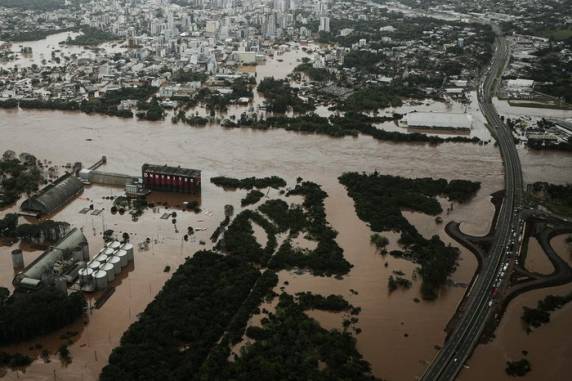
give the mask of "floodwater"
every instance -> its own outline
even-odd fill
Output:
[[[376,376],[394,380],[410,380],[421,374],[436,352],[434,346],[443,344],[445,327],[463,296],[476,268],[476,259],[463,248],[457,271],[452,276],[453,283],[433,302],[419,301],[419,280],[413,279],[414,265],[405,260],[382,256],[369,244],[371,232],[368,226],[356,216],[353,203],[336,178],[346,171],[379,171],[386,174],[414,177],[457,178],[481,181],[483,186],[474,199],[447,212],[448,202],[441,199],[443,224],[437,224],[434,217],[412,212],[404,214],[426,236],[437,234],[446,242],[459,246],[444,233],[444,227],[449,220],[461,221],[464,232],[477,235],[487,234],[494,211],[488,195],[503,188],[502,165],[498,151],[493,145],[445,144],[436,146],[380,142],[366,136],[334,138],[275,130],[224,129],[217,126],[198,128],[172,124],[168,121],[157,123],[56,111],[0,110],[0,152],[9,149],[19,152],[29,152],[58,164],[80,161],[87,167],[105,154],[109,162],[102,170],[138,175],[144,162],[168,164],[203,170],[202,213],[184,212],[176,208],[186,199],[167,195],[151,195],[156,203],[168,202],[170,206],[148,211],[135,223],[128,216],[112,215],[108,212],[113,202],[107,197],[121,195],[121,189],[97,186],[88,187],[83,195],[53,217],[83,228],[89,241],[92,255],[102,247],[102,232],[106,229],[128,233],[135,244],[151,238],[149,250],[136,249],[134,268],[125,272],[116,283],[116,291],[101,309],[92,311],[86,320],[52,335],[10,348],[23,352],[38,342],[52,353],[63,343],[59,336],[67,331],[77,331],[70,346],[72,363],[64,367],[54,355],[48,365],[37,359],[24,373],[9,372],[5,379],[53,380],[95,380],[122,334],[143,310],[171,275],[164,268],[171,265],[171,272],[198,249],[211,247],[209,236],[223,218],[223,205],[232,204],[238,212],[244,191],[228,192],[213,186],[207,179],[220,175],[236,177],[277,175],[284,177],[292,185],[298,176],[320,183],[327,192],[326,209],[328,220],[339,233],[338,242],[354,267],[344,279],[314,277],[307,273],[280,271],[280,283],[288,292],[309,291],[325,294],[343,294],[352,304],[362,307],[358,326],[363,332],[357,336],[358,349],[371,364]],[[530,155],[522,152],[524,163],[551,163],[524,168],[527,181],[547,178],[556,183],[571,182],[572,155]],[[298,63],[293,53],[287,53],[256,69],[260,78],[268,75],[283,76]],[[0,286],[9,286],[13,274],[8,253],[14,247],[0,247]],[[414,281],[412,289],[387,292],[387,279],[397,269]],[[311,312],[327,328],[341,328],[341,314]],[[99,216],[83,215],[77,212],[90,204],[105,211]],[[188,226],[201,229],[188,243],[182,239]],[[507,314],[502,322],[511,328],[520,316]],[[176,225],[170,219],[160,219],[162,213],[177,211]],[[390,248],[397,248],[396,234],[382,233],[390,239]],[[28,264],[40,251],[25,251],[25,260]],[[278,191],[271,190],[268,197],[278,197]],[[570,316],[570,309],[563,309],[559,314]],[[495,356],[479,347],[483,356]],[[485,364],[497,364],[485,357]],[[256,228],[258,237],[264,235]]]
[[[537,273],[546,275],[551,274],[555,270],[547,255],[544,252],[537,239],[533,237],[529,238],[527,255],[524,266],[529,271]]]
[[[79,57],[89,58],[93,59],[100,54],[92,49],[81,46],[73,45],[60,45],[61,42],[65,42],[68,38],[74,38],[82,34],[77,32],[63,32],[47,36],[45,39],[35,41],[17,42],[12,43],[10,50],[15,53],[15,60],[0,61],[0,68],[6,69],[17,67],[21,68],[25,67],[29,67],[33,65],[60,66],[66,65],[67,61],[63,57],[68,57],[73,54]],[[118,53],[127,50],[122,47],[116,42],[100,44],[98,48],[108,53]],[[20,51],[26,47],[32,48],[32,52],[24,54]],[[57,57],[61,58],[59,63],[51,57]]]
[[[515,379],[505,374],[506,361],[512,361],[519,360],[524,357],[522,351],[529,351],[526,357],[530,362],[532,370],[522,379],[533,381],[564,381],[569,380],[572,369],[570,359],[572,355],[572,344],[568,335],[571,327],[570,318],[572,314],[572,303],[566,304],[563,308],[552,313],[550,317],[550,322],[536,329],[532,333],[527,334],[520,319],[523,306],[536,307],[537,302],[548,295],[565,295],[572,292],[572,285],[570,285],[532,291],[519,296],[510,303],[496,332],[496,337],[492,342],[477,347],[472,357],[468,362],[468,367],[462,371],[459,377],[459,381],[478,381],[483,379],[483,373],[486,369],[487,380],[493,380],[506,381]]]
[[[530,361],[532,370],[524,379],[542,381],[546,380],[557,381],[569,380],[572,369],[572,365],[569,360],[572,355],[572,342],[569,338],[568,333],[571,327],[570,320],[572,313],[572,303],[566,304],[563,308],[551,313],[550,322],[534,330],[529,335],[525,331],[524,326],[520,318],[523,306],[536,307],[538,301],[549,295],[565,295],[572,292],[572,284],[562,286],[536,290],[521,295],[514,299],[509,305],[496,332],[496,337],[488,344],[477,347],[472,358],[468,362],[468,367],[460,373],[459,381],[465,381],[482,380],[483,369],[487,369],[487,379],[494,380],[509,380],[514,379],[503,372],[507,361],[519,360],[524,357],[522,351],[528,351],[526,357]],[[550,243],[554,250],[564,259],[572,264],[572,246],[566,242],[567,235],[560,235],[553,238]],[[537,240],[530,240],[529,245],[529,256],[531,244],[539,246]]]
[[[492,146],[445,144],[437,146],[385,143],[366,137],[333,138],[280,131],[226,130],[219,127],[192,128],[163,123],[140,122],[109,117],[52,111],[0,111],[0,150],[31,151],[40,158],[63,164],[80,160],[88,166],[105,154],[109,163],[102,169],[137,175],[144,162],[165,163],[203,169],[202,208],[213,215],[177,212],[177,234],[170,219],[160,220],[161,214],[149,211],[135,224],[126,216],[110,216],[111,201],[102,198],[122,193],[120,189],[95,186],[87,189],[82,196],[54,217],[84,228],[93,253],[102,246],[101,232],[106,228],[129,233],[136,244],[149,237],[153,240],[150,251],[136,251],[134,269],[123,279],[117,290],[100,310],[93,310],[88,323],[70,347],[73,360],[65,369],[55,360],[48,365],[39,360],[26,370],[26,377],[33,380],[42,380],[54,375],[67,379],[94,379],[127,327],[152,299],[170,274],[162,272],[165,265],[174,268],[201,246],[197,241],[206,240],[223,217],[223,204],[231,203],[237,211],[244,192],[226,192],[211,185],[208,180],[211,176],[224,175],[237,177],[275,175],[284,176],[292,185],[297,176],[320,183],[329,194],[326,204],[329,222],[340,233],[338,240],[347,258],[354,266],[350,274],[342,280],[281,272],[281,281],[289,280],[288,291],[307,290],[315,292],[344,294],[354,304],[363,308],[359,322],[358,348],[372,365],[377,376],[395,379],[409,379],[421,373],[425,364],[435,353],[433,346],[443,342],[443,329],[466,290],[461,287],[449,287],[436,302],[414,302],[418,295],[418,282],[409,290],[387,294],[387,279],[392,270],[402,270],[410,280],[414,266],[407,261],[381,256],[369,245],[370,230],[355,214],[353,203],[336,178],[345,171],[380,171],[384,173],[412,177],[427,176],[479,180],[483,182],[481,190],[472,202],[458,207],[438,226],[431,217],[431,225],[422,227],[450,242],[442,230],[448,218],[464,221],[463,227],[476,234],[486,234],[493,210],[489,203],[489,194],[502,187],[502,169],[498,151]],[[459,268],[453,277],[455,282],[468,283],[476,267],[475,259],[463,250]],[[21,351],[38,342],[47,342],[52,349],[59,346],[59,333],[18,346]],[[204,227],[194,242],[183,242],[182,238],[187,226]],[[106,208],[102,216],[80,215],[78,211],[92,203],[96,209]],[[3,286],[13,276],[8,256],[1,255],[2,266],[10,273],[2,278]],[[325,317],[320,319],[325,326],[335,326]],[[408,216],[414,223],[425,216]],[[350,289],[355,289],[359,295],[348,295]],[[10,373],[7,379],[16,379],[16,374]],[[26,252],[26,262],[32,259]],[[397,364],[412,364],[406,368]]]

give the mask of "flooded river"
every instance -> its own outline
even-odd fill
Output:
[[[392,380],[414,380],[436,353],[435,346],[443,343],[445,326],[459,303],[476,269],[475,258],[463,248],[458,269],[452,277],[453,283],[433,302],[417,302],[419,281],[410,289],[387,293],[387,278],[395,270],[403,271],[410,280],[414,266],[408,261],[378,255],[368,241],[372,231],[355,214],[353,203],[336,178],[346,171],[373,171],[409,177],[435,177],[468,179],[482,182],[482,188],[472,201],[442,214],[443,224],[437,224],[433,218],[417,213],[406,213],[406,217],[427,237],[437,233],[444,241],[457,245],[442,231],[449,220],[461,221],[464,232],[482,236],[488,231],[493,212],[488,195],[503,188],[502,162],[494,145],[442,144],[434,147],[422,144],[400,144],[380,142],[366,136],[334,138],[275,130],[224,129],[217,126],[198,128],[172,124],[168,121],[156,123],[66,112],[0,110],[0,151],[29,152],[58,164],[80,161],[89,166],[106,154],[109,163],[102,170],[138,175],[144,162],[196,168],[203,171],[202,214],[178,211],[177,224],[159,217],[166,211],[171,211],[184,200],[165,195],[154,195],[157,201],[170,203],[154,212],[150,210],[136,223],[127,216],[112,215],[108,212],[112,202],[106,197],[121,195],[121,189],[92,186],[53,218],[82,227],[89,241],[92,255],[103,246],[102,233],[105,228],[129,233],[134,243],[151,238],[150,250],[136,250],[134,267],[116,282],[117,290],[101,309],[92,311],[86,320],[55,334],[10,348],[26,353],[37,342],[53,354],[62,342],[60,336],[67,331],[77,331],[70,346],[72,363],[63,368],[55,355],[48,364],[38,359],[25,372],[8,372],[6,380],[95,380],[124,331],[153,298],[172,273],[163,271],[166,265],[175,268],[198,249],[210,247],[209,236],[223,218],[223,204],[233,204],[238,211],[244,192],[226,192],[210,184],[209,177],[220,175],[236,177],[278,175],[293,183],[298,176],[320,183],[328,193],[326,208],[328,220],[339,233],[338,241],[354,269],[343,279],[324,278],[284,271],[280,273],[280,283],[288,292],[309,291],[326,294],[337,293],[344,295],[352,304],[362,307],[358,325],[363,330],[357,337],[359,350],[372,365],[375,375]],[[521,151],[527,181],[546,179],[560,183],[571,181],[572,155],[531,154]],[[504,359],[497,360],[499,350],[493,345],[479,347],[473,361],[490,368],[491,380],[503,379]],[[509,310],[499,329],[499,338],[506,337],[518,322],[521,301],[535,302],[539,293],[520,297]],[[0,247],[0,286],[9,286],[13,275],[8,254],[13,247]],[[341,328],[341,315],[311,312],[327,328]],[[79,210],[91,204],[105,212],[99,216],[79,214]],[[182,240],[188,226],[202,229],[190,243]],[[532,335],[542,337],[559,325],[551,323]],[[40,252],[25,251],[25,260],[28,264]],[[539,347],[534,356],[555,356]],[[553,315],[570,318],[570,307]],[[535,357],[538,372],[546,370]],[[296,61],[283,59],[292,68]],[[397,237],[389,235],[393,248]],[[514,342],[514,350],[525,349]],[[277,191],[270,191],[269,197],[277,196]],[[475,379],[467,372],[465,380]]]

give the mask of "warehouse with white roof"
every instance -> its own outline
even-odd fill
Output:
[[[432,112],[413,112],[406,115],[404,120],[409,128],[437,129],[452,130],[463,130],[468,131],[472,129],[472,119],[471,115],[464,113],[454,113]]]

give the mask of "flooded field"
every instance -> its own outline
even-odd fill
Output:
[[[489,229],[494,210],[489,200],[490,194],[503,188],[502,162],[494,145],[452,144],[437,145],[385,143],[363,136],[338,139],[273,130],[225,129],[215,125],[201,128],[173,124],[169,121],[155,123],[67,112],[0,110],[0,151],[28,152],[61,165],[81,160],[87,167],[106,154],[109,163],[101,169],[140,176],[142,163],[178,165],[203,170],[201,206],[203,213],[184,212],[176,207],[187,199],[165,194],[151,194],[159,209],[149,210],[135,223],[127,216],[111,215],[109,197],[123,194],[121,189],[97,186],[88,187],[85,193],[52,218],[82,228],[89,241],[92,255],[103,246],[102,232],[108,228],[118,233],[128,232],[135,244],[150,238],[149,250],[136,250],[134,266],[115,281],[116,291],[102,308],[91,312],[85,321],[53,334],[8,349],[37,354],[43,348],[53,354],[62,343],[60,336],[69,331],[76,332],[69,347],[73,362],[64,368],[55,355],[48,364],[39,358],[23,373],[9,371],[4,380],[96,380],[112,349],[117,345],[122,334],[154,297],[177,266],[197,250],[210,247],[209,236],[224,217],[223,205],[232,204],[237,212],[246,191],[227,192],[210,184],[209,177],[221,175],[236,177],[276,175],[284,177],[292,186],[298,176],[320,183],[329,196],[326,200],[327,219],[340,234],[337,239],[353,269],[341,280],[285,271],[280,272],[280,284],[288,292],[309,291],[325,294],[340,293],[351,303],[362,308],[357,327],[363,330],[357,337],[358,349],[372,365],[376,376],[394,380],[411,380],[420,375],[444,339],[444,328],[460,301],[476,269],[476,259],[464,249],[450,285],[435,302],[420,302],[418,279],[411,289],[388,292],[387,281],[393,271],[401,270],[410,278],[415,266],[405,260],[381,256],[370,244],[371,230],[355,214],[353,202],[336,178],[346,171],[379,171],[386,174],[414,177],[456,178],[481,181],[482,187],[473,200],[441,215],[444,223],[436,224],[434,217],[409,212],[404,215],[425,237],[437,234],[446,242],[459,246],[442,230],[449,220],[461,221],[464,232],[483,236]],[[494,343],[479,347],[471,364],[483,364],[491,373],[490,380],[504,380],[504,355],[517,356],[522,348],[519,322],[521,305],[535,303],[545,290],[524,295],[510,305]],[[572,181],[572,155],[521,152],[526,181],[546,180],[561,183]],[[536,374],[553,375],[552,368],[541,363],[545,356],[562,372],[567,365],[559,354],[570,354],[570,344],[558,354],[542,350],[544,341],[554,340],[553,329],[564,326],[572,314],[571,305],[553,315],[554,321],[531,335],[537,342],[527,344]],[[297,55],[287,53],[257,68],[258,78],[269,75],[285,76],[297,65]],[[8,253],[15,247],[0,247],[0,286],[11,287],[13,272]],[[341,314],[311,312],[326,328],[341,328]],[[79,214],[79,210],[91,204],[104,211],[101,215]],[[188,226],[202,229],[188,242],[182,240]],[[177,223],[159,218],[163,213],[177,211]],[[25,251],[25,262],[29,263],[40,251]],[[478,379],[479,373],[463,372],[463,379]],[[391,247],[396,247],[396,235],[388,235]],[[269,197],[278,196],[277,191],[270,191]],[[171,266],[171,272],[164,272],[165,266]],[[43,347],[30,350],[37,343]],[[489,133],[481,128],[482,137]],[[448,202],[441,200],[446,211]]]

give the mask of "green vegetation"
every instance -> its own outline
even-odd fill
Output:
[[[251,190],[251,191],[247,193],[246,197],[241,200],[241,206],[246,206],[254,204],[258,202],[264,195],[265,194],[257,190]]]
[[[38,190],[40,185],[43,181],[40,171],[36,164],[36,160],[30,155],[33,160],[20,160],[13,155],[5,155],[0,160],[0,207],[4,207],[17,201],[22,194],[30,194]]]
[[[318,184],[306,181],[297,184],[295,188],[287,193],[288,196],[293,195],[304,196],[305,224],[304,229],[306,233],[306,238],[317,242],[317,247],[313,250],[294,248],[289,238],[280,247],[269,263],[269,267],[276,269],[287,269],[294,268],[309,269],[315,275],[322,276],[343,275],[349,272],[351,265],[343,256],[343,251],[338,245],[336,241],[337,232],[327,223],[324,205],[324,201],[327,195]],[[295,221],[294,230],[299,229],[300,216],[288,220]]]
[[[180,83],[192,82],[197,81],[202,83],[208,79],[208,74],[201,72],[186,71],[182,69],[180,69],[174,73],[171,79],[173,82]]]
[[[29,356],[20,354],[18,353],[12,354],[4,352],[0,352],[0,369],[7,367],[12,369],[21,368],[25,367],[31,364],[33,360]]]
[[[368,223],[374,232],[391,231],[401,232],[400,244],[404,247],[404,251],[392,250],[389,255],[404,257],[413,261],[421,266],[419,272],[423,280],[421,287],[421,293],[425,299],[433,299],[437,297],[439,288],[445,284],[449,274],[455,270],[459,250],[449,245],[445,245],[438,236],[434,236],[430,239],[425,239],[403,215],[401,211],[405,209],[416,211],[431,215],[436,215],[442,212],[441,206],[435,197],[439,195],[447,196],[451,200],[462,202],[467,201],[480,187],[479,183],[460,181],[454,181],[448,182],[444,179],[435,180],[430,178],[408,179],[402,177],[383,175],[376,172],[370,174],[346,173],[339,178],[340,182],[345,186],[350,196],[354,200],[357,213],[362,220]]]
[[[256,212],[249,210],[244,210],[238,214],[229,226],[224,235],[224,240],[218,242],[217,249],[232,255],[240,257],[249,262],[264,266],[272,255],[277,245],[275,234],[275,228]],[[263,249],[255,238],[251,220],[263,227],[268,236],[267,246]]]
[[[248,321],[265,297],[270,299],[274,297],[273,288],[278,284],[278,277],[272,270],[266,270],[259,278],[256,283],[251,292],[246,299],[235,315],[228,327],[227,334],[222,341],[226,343],[226,338],[233,344],[240,342],[244,333]]]
[[[12,8],[16,8],[26,10],[36,10],[49,11],[62,8],[66,5],[64,0],[0,0],[0,7]]]
[[[286,380],[290,379],[303,380],[351,380],[355,381],[368,380],[375,380],[371,373],[370,367],[356,349],[356,340],[347,332],[323,329],[315,320],[308,317],[301,306],[295,302],[293,296],[282,294],[275,314],[270,314],[268,318],[263,320],[261,328],[249,329],[250,335],[254,333],[257,338],[256,342],[245,347],[233,362],[222,361],[229,352],[219,354],[220,361],[203,368],[202,380],[227,380],[246,381],[254,379],[267,380]]]
[[[44,39],[49,36],[55,34],[64,32],[70,29],[52,29],[50,30],[37,30],[21,32],[10,33],[6,32],[1,35],[0,36],[3,40],[18,42],[35,41]]]
[[[164,119],[165,112],[162,106],[158,102],[155,96],[150,102],[146,102],[140,101],[137,104],[137,108],[144,111],[139,111],[136,115],[138,119],[150,121],[158,121]]]
[[[527,373],[531,371],[531,367],[529,361],[524,358],[517,361],[507,361],[506,364],[505,372],[509,375],[513,377],[524,377]]]
[[[366,50],[353,50],[344,56],[344,67],[353,68],[369,73],[374,72],[376,66],[383,58],[383,56]]]
[[[0,101],[0,108],[15,108],[19,106],[24,109],[40,109],[70,111],[80,111],[88,114],[92,113],[96,113],[127,118],[133,118],[133,113],[129,110],[119,110],[118,107],[121,101],[130,99],[138,101],[138,107],[149,108],[150,104],[145,101],[158,90],[157,88],[149,86],[143,86],[141,87],[123,88],[106,92],[101,98],[93,98],[80,102],[72,101],[50,100],[19,100],[21,101],[12,100]]]
[[[302,72],[305,74],[313,81],[321,82],[328,81],[331,77],[330,73],[325,69],[317,69],[313,67],[311,63],[302,63],[295,68],[293,72]]]
[[[305,101],[298,97],[296,90],[292,88],[286,80],[276,80],[273,78],[264,78],[259,84],[257,89],[266,99],[267,110],[271,112],[282,114],[291,109],[296,113],[304,113],[315,110],[315,107],[312,101]]]
[[[0,221],[0,238],[3,237],[8,238],[12,238],[16,237],[16,229],[18,225],[18,215],[14,213],[7,213]]]
[[[389,292],[392,292],[399,288],[409,289],[412,285],[412,282],[407,279],[400,276],[395,276],[391,275],[388,280],[388,288]]]
[[[120,38],[112,33],[100,30],[100,29],[88,27],[81,28],[82,34],[72,39],[69,37],[65,44],[72,45],[91,46],[95,46],[105,42],[112,41]]]
[[[535,90],[558,98],[562,98],[566,103],[572,103],[572,61],[565,62],[560,51],[563,47],[551,46],[535,53],[538,58],[534,65],[530,65],[527,75],[538,83],[535,87]],[[568,45],[572,46],[572,43]]]
[[[568,28],[567,29],[563,29],[549,30],[544,31],[543,34],[546,37],[559,41],[563,40],[572,39],[572,29]]]
[[[258,210],[270,218],[271,221],[276,225],[278,232],[285,232],[290,230],[289,236],[294,237],[306,227],[307,223],[303,209],[298,205],[293,205],[289,207],[287,203],[282,200],[277,199],[273,200],[269,200],[259,207]]]
[[[520,319],[526,324],[527,331],[531,331],[531,327],[537,328],[544,324],[550,323],[550,314],[556,310],[560,309],[566,304],[572,301],[572,293],[563,296],[547,295],[544,299],[539,301],[536,308],[530,308],[526,306],[523,307],[523,312]]]
[[[232,210],[225,206],[225,218],[211,239],[216,242],[215,249],[225,255],[210,251],[200,251],[181,265],[154,300],[124,334],[120,346],[113,351],[100,377],[101,381],[155,379],[182,380],[241,380],[253,377],[264,379],[282,379],[285,374],[296,375],[296,379],[335,380],[361,380],[372,379],[368,365],[355,349],[355,339],[346,331],[349,326],[358,320],[354,317],[344,323],[344,332],[325,330],[303,313],[308,309],[322,309],[330,311],[345,311],[355,316],[361,309],[352,306],[339,295],[325,297],[302,292],[294,298],[285,294],[281,296],[276,313],[262,319],[262,327],[246,327],[251,316],[259,312],[262,301],[270,302],[275,296],[273,289],[278,285],[278,277],[274,271],[282,268],[283,263],[276,261],[277,233],[290,231],[290,235],[304,231],[322,247],[316,252],[304,253],[307,263],[298,260],[294,266],[308,268],[321,274],[341,274],[347,272],[350,266],[344,259],[342,250],[335,244],[335,232],[327,225],[323,203],[326,195],[317,184],[300,181],[296,188],[289,193],[305,196],[303,207],[278,200],[268,200],[256,210],[244,209],[231,222]],[[286,183],[271,177],[262,179],[239,179],[219,178],[215,183],[230,184],[235,188],[278,185],[283,187]],[[240,342],[245,334],[257,342],[246,344],[233,362],[229,361],[231,346]],[[267,236],[266,246],[262,248],[254,235],[253,224],[261,225]],[[226,226],[224,237],[218,238]]]
[[[560,185],[552,184],[541,182],[533,183],[532,189],[533,195],[537,200],[545,205],[550,210],[558,214],[572,216],[572,184]]]
[[[0,345],[12,344],[37,337],[54,331],[75,321],[82,316],[86,307],[86,302],[81,292],[77,292],[67,295],[53,288],[46,287],[29,294],[15,294],[6,299],[0,306]]]
[[[354,307],[348,302],[340,295],[328,295],[327,297],[309,292],[301,292],[296,294],[296,301],[300,306],[304,310],[313,309],[336,312],[348,311]]]
[[[274,128],[306,133],[312,133],[326,135],[333,137],[356,136],[360,133],[381,141],[404,142],[422,142],[432,144],[438,144],[447,142],[470,143],[479,143],[481,140],[475,137],[471,138],[459,136],[445,138],[418,133],[404,133],[392,131],[387,131],[375,127],[372,123],[379,123],[399,120],[402,116],[398,114],[388,117],[384,116],[380,117],[371,117],[364,114],[353,112],[347,112],[342,116],[331,116],[328,118],[319,116],[313,113],[294,117],[276,116],[267,118],[266,120],[258,120],[250,119],[243,115],[238,122],[238,126],[257,129],[267,129]]]
[[[373,111],[388,107],[397,107],[402,105],[402,102],[399,96],[395,95],[390,88],[376,87],[369,87],[355,91],[342,103],[340,108],[345,111],[361,112],[362,111]]]
[[[214,184],[221,187],[229,189],[248,189],[257,188],[261,189],[270,187],[276,189],[286,186],[286,181],[279,177],[275,176],[259,178],[254,177],[239,179],[221,176],[217,177],[212,177],[210,181]]]
[[[173,380],[194,380],[199,379],[197,372],[243,303],[260,275],[256,269],[236,256],[224,256],[207,251],[199,251],[180,266],[153,301],[123,335],[120,346],[114,349],[109,358],[109,364],[103,369],[100,380]]]
[[[375,233],[371,235],[370,239],[370,243],[372,243],[382,254],[386,253],[386,248],[389,243],[389,242],[388,238],[381,235],[377,233]]]

